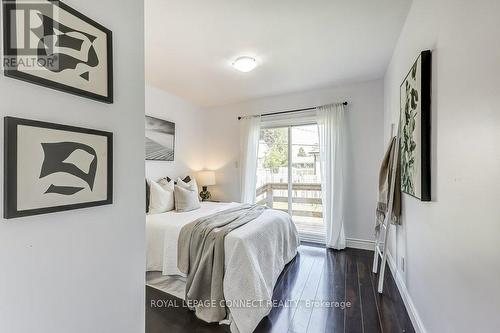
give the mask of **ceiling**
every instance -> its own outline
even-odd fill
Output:
[[[203,107],[209,107],[233,103],[268,96],[310,90],[343,84],[369,80],[383,77],[412,0],[209,0],[145,0],[146,80],[149,84],[158,87]],[[260,64],[254,71],[247,73],[238,72],[231,65],[233,60],[242,55],[253,56]]]

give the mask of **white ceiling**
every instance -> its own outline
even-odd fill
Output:
[[[309,90],[347,83],[375,79],[383,77],[412,0],[145,0],[146,68],[146,82],[205,107],[223,105],[266,96]],[[243,55],[254,56],[260,65],[251,73],[240,73],[231,66],[232,60]]]

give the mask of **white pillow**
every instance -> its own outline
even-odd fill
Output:
[[[182,187],[186,189],[195,190],[193,191],[198,191],[198,186],[195,179],[190,177],[191,180],[188,182],[187,183],[185,182],[179,177],[178,179],[177,177],[176,183],[177,185]]]
[[[175,196],[174,194],[175,202],[175,207],[176,211],[181,212],[186,212],[194,210],[200,208],[200,202],[198,196],[197,189],[182,187],[184,186],[175,185]]]
[[[157,214],[162,213],[173,210],[175,208],[174,195],[174,186],[173,182],[168,182],[165,178],[159,181],[161,182],[150,181],[150,197],[149,214]]]

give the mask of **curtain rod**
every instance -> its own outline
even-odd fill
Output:
[[[262,114],[259,116],[266,116],[283,114],[295,112],[313,110],[317,108],[318,107],[308,107],[310,108],[306,108],[291,110],[276,112]],[[347,106],[348,104],[348,102],[343,102],[342,105]],[[240,116],[239,115],[238,120],[240,120],[244,117]]]

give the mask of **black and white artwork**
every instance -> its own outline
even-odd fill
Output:
[[[420,55],[411,68],[400,88],[401,110],[401,122],[400,126],[401,134],[400,144],[401,164],[401,186],[402,191],[423,201],[431,201],[431,163],[430,159],[431,137],[431,51],[424,51]]]
[[[174,161],[175,139],[175,123],[156,118],[150,116],[146,116],[145,119],[146,160],[170,161]]]
[[[12,218],[108,204],[112,204],[112,133],[95,130],[37,121],[10,117],[4,117],[5,137],[4,147],[5,151],[4,172],[4,218]]]
[[[112,38],[111,31],[70,7],[59,1],[38,0],[32,1],[10,0],[2,0],[3,4],[4,58],[3,63],[6,76],[109,103],[113,103]]]

